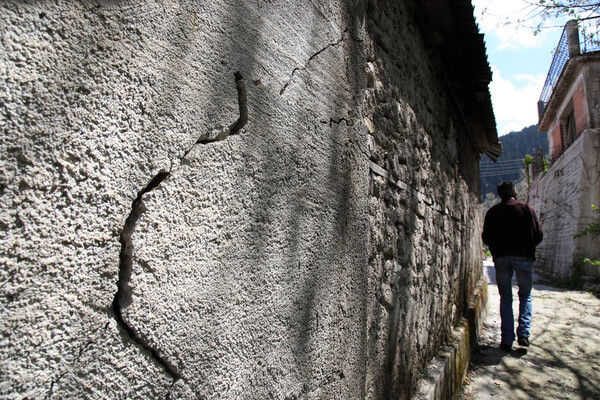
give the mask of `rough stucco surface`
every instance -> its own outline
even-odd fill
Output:
[[[582,262],[583,258],[598,259],[600,246],[599,239],[589,235],[575,239],[573,235],[582,230],[596,218],[591,208],[592,204],[597,205],[600,201],[600,187],[598,183],[600,178],[600,131],[595,129],[584,130],[581,135],[555,162],[547,173],[532,183],[529,193],[529,201],[538,214],[544,233],[544,239],[536,249],[536,262],[535,266],[539,273],[547,278],[554,279],[566,278],[577,272],[598,277],[598,269]]]
[[[459,317],[480,273],[476,158],[442,79],[440,63],[424,44],[410,2],[314,2],[147,2],[142,6],[119,1],[62,3],[6,1],[0,7],[2,73],[1,103],[0,242],[1,331],[0,394],[3,398],[377,398],[410,396],[420,372]],[[236,120],[243,129],[226,137]]]

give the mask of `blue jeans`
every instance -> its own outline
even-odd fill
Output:
[[[513,299],[511,281],[514,270],[519,288],[518,294],[519,298],[519,314],[517,332],[517,336],[530,337],[530,331],[532,312],[532,298],[531,294],[532,286],[532,273],[533,261],[531,258],[520,256],[502,256],[494,259],[494,263],[496,272],[496,279],[500,297],[501,335],[501,343],[511,345],[515,339],[514,320],[512,305]]]

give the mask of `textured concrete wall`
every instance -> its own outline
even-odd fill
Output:
[[[583,132],[577,140],[555,162],[547,173],[532,183],[529,193],[529,202],[537,212],[544,232],[544,239],[536,250],[536,270],[550,279],[558,279],[570,276],[581,263],[584,257],[595,259],[600,257],[600,240],[591,236],[576,239],[572,236],[583,229],[586,225],[594,220],[591,204],[598,204],[600,200],[600,131],[591,129]],[[598,268],[584,266],[584,273],[598,276]]]
[[[441,63],[422,41],[411,2],[289,2],[253,1],[217,2],[94,2],[4,1],[0,7],[2,34],[0,228],[2,353],[0,395],[5,398],[364,398],[409,397],[422,369],[461,314],[480,274],[477,160],[443,80]]]

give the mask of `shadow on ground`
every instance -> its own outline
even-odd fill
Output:
[[[489,308],[482,335],[472,360],[471,367],[461,398],[462,400],[491,399],[600,399],[600,300],[588,292],[556,288],[540,284],[539,277],[534,276],[533,303],[533,317],[530,347],[524,348],[515,344],[511,352],[504,352],[499,348],[500,336],[499,298],[495,281],[493,263],[485,262],[484,268],[489,284]],[[518,313],[517,288],[513,287],[515,317]]]

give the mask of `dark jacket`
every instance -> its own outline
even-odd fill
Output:
[[[532,207],[526,204],[511,198],[510,200],[504,201],[494,206],[486,213],[482,236],[483,242],[489,246],[491,254],[494,258],[508,255],[517,256],[525,256],[535,259],[535,247],[542,241],[543,235],[541,226]]]

